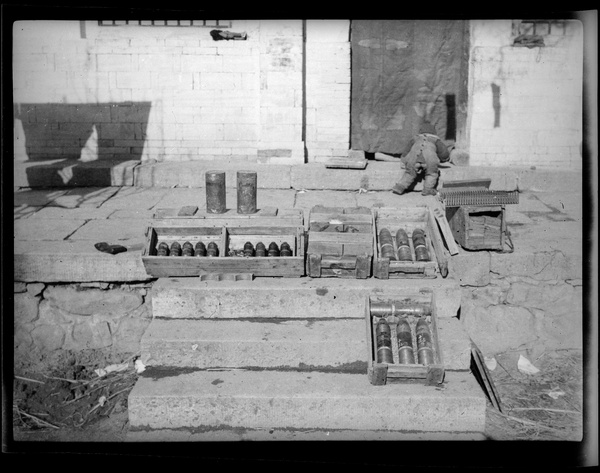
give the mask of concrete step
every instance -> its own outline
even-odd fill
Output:
[[[229,368],[247,368],[308,369],[362,373],[367,373],[368,351],[366,333],[366,323],[364,319],[254,319],[160,319],[154,318],[141,339],[141,358],[145,365],[158,367]],[[437,321],[441,355],[445,368],[451,370],[470,370],[471,342],[461,322],[455,318],[442,318]]]
[[[219,320],[209,319],[186,320],[176,319],[154,319],[145,333],[141,342],[142,359],[146,365],[159,366],[204,368],[225,367],[298,368],[331,369],[367,373],[366,323],[360,319],[316,320],[291,320],[273,319],[261,321],[223,319]]]
[[[269,438],[268,431],[279,430],[302,433],[311,430],[361,435],[360,431],[370,431],[374,437],[380,434],[434,433],[480,433],[484,431],[486,400],[474,377],[469,372],[449,372],[442,387],[425,386],[421,384],[389,384],[382,386],[372,386],[365,374],[279,371],[172,371],[162,372],[151,368],[142,374],[129,396],[129,408],[130,435],[135,439],[136,433],[151,434],[158,441],[169,441],[174,430],[194,434],[194,439],[232,440],[241,435],[252,440]]]

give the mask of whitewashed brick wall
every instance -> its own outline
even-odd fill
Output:
[[[552,34],[544,36],[546,46],[533,48],[511,46],[514,36],[511,20],[482,20],[471,22],[471,53],[470,57],[468,125],[470,161],[471,165],[510,166],[522,166],[542,168],[568,168],[574,170],[582,169],[581,145],[582,135],[583,36],[581,22],[569,20],[564,27],[552,27]],[[493,106],[492,84],[499,86],[500,98],[499,126],[495,127],[495,112]]]
[[[350,106],[351,72],[350,25],[349,20],[308,20],[307,24],[306,59],[306,144],[309,161],[322,162],[332,157],[347,157],[350,146]]]

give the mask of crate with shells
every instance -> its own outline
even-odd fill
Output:
[[[413,382],[436,386],[444,381],[445,370],[438,339],[437,320],[433,291],[425,291],[412,294],[398,294],[367,296],[365,317],[367,333],[368,359],[368,376],[371,384],[376,385],[397,382]]]
[[[445,278],[448,273],[448,257],[439,228],[431,209],[426,205],[419,206],[396,208],[382,208],[374,209],[374,244],[373,275],[377,278],[383,279],[396,278],[436,278],[439,274]]]
[[[307,251],[307,274],[311,277],[330,277],[363,279],[371,276],[371,269],[373,253],[373,219],[371,209],[364,207],[327,207],[318,205],[312,208],[309,217]]]
[[[305,274],[304,227],[299,225],[271,225],[261,226],[259,221],[254,220],[253,225],[243,226],[210,226],[210,219],[197,219],[194,226],[172,225],[172,220],[167,219],[163,221],[158,220],[147,230],[146,245],[142,253],[142,260],[147,273],[154,277],[182,277],[201,276],[209,274],[238,274],[254,276],[285,277],[301,277]]]

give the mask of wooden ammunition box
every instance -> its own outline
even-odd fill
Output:
[[[289,212],[276,210],[249,215],[242,215],[231,212],[224,214],[207,214],[203,212],[180,216],[164,212],[146,232],[146,246],[142,252],[142,260],[148,274],[154,277],[184,277],[226,274],[278,277],[302,277],[305,273],[305,235],[301,211],[293,210]],[[207,245],[211,241],[216,243],[220,253],[215,257],[191,256],[157,256],[157,246],[163,241],[170,247],[175,240],[181,245],[188,241],[194,246],[200,241]],[[243,256],[243,247],[246,242],[251,242],[255,249],[257,242],[262,242],[268,250],[270,242],[275,242],[280,249],[282,242],[288,242],[293,256]]]
[[[446,208],[446,216],[455,239],[463,248],[471,250],[503,250],[504,248],[506,230],[505,207],[502,205],[498,206],[472,206],[450,207]]]
[[[307,274],[311,277],[330,277],[363,279],[371,276],[371,269],[373,253],[373,218],[371,210],[365,207],[333,207],[315,206],[311,210],[309,219],[307,249]]]
[[[439,346],[436,311],[433,291],[424,290],[414,294],[385,294],[374,296],[367,296],[365,317],[368,352],[368,377],[371,384],[376,385],[383,385],[387,383],[410,382],[422,383],[426,385],[437,385],[443,382],[445,374],[445,370],[441,352]],[[416,324],[421,317],[426,319],[431,335],[433,354],[433,363],[426,365],[418,363],[418,349],[415,328]],[[393,363],[383,363],[377,361],[377,349],[376,326],[382,316],[391,328]],[[397,332],[397,325],[403,319],[411,326],[415,364],[401,364],[398,351]],[[388,306],[392,308],[387,313],[373,310],[377,304],[379,308]],[[413,311],[416,307],[419,311]]]
[[[377,278],[383,279],[394,278],[436,278],[438,274],[446,278],[448,271],[448,255],[443,243],[439,228],[431,209],[426,205],[411,207],[373,209],[374,219],[374,246],[373,275]],[[382,228],[387,228],[392,235],[395,257],[398,258],[398,248],[396,240],[396,232],[402,228],[408,236],[412,259],[411,261],[403,261],[395,260],[383,256],[379,236]],[[418,228],[422,229],[425,234],[426,246],[429,256],[429,261],[417,261],[411,233]]]

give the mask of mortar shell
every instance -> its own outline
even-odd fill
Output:
[[[417,323],[416,329],[417,347],[417,355],[419,364],[428,365],[434,363],[434,354],[431,333],[428,324],[425,319],[420,319]]]
[[[393,363],[393,359],[391,335],[391,330],[388,323],[384,319],[380,319],[376,327],[376,333],[377,363]]]
[[[182,251],[181,246],[178,242],[173,242],[170,248],[170,255],[173,256],[181,256]]]
[[[203,242],[198,242],[195,247],[195,256],[204,257],[207,255],[207,250]]]
[[[429,254],[426,245],[426,241],[424,231],[421,229],[415,229],[412,234],[413,244],[415,251],[415,256],[417,261],[430,261]]]
[[[267,252],[265,246],[262,242],[258,242],[256,245],[255,252],[255,256],[259,257],[263,257],[267,256]]]
[[[396,260],[396,256],[395,256],[393,243],[392,236],[390,232],[387,228],[381,228],[379,235],[379,239],[381,250],[381,256],[385,258],[389,258],[391,260]]]
[[[244,244],[243,253],[244,251],[244,256],[250,257],[254,256],[255,252],[254,248],[251,242],[247,242]]]
[[[408,315],[423,316],[431,314],[431,308],[423,305],[394,304],[386,302],[371,302],[370,310],[371,315],[380,317],[382,316],[397,315]]]
[[[412,334],[410,326],[406,320],[401,320],[397,326],[397,337],[398,347],[399,363],[404,364],[414,364],[415,362],[413,347]]]
[[[214,257],[218,256],[219,252],[219,250],[217,244],[213,242],[209,242],[208,246],[207,247],[207,251],[206,256],[209,257]]]
[[[278,245],[274,242],[271,242],[268,249],[268,256],[272,257],[276,257],[280,256],[280,253]]]
[[[284,242],[281,244],[280,251],[280,256],[285,257],[289,257],[293,254],[289,244],[290,243]]]
[[[217,214],[226,212],[226,172],[213,170],[211,171],[207,171],[205,175],[206,189],[206,207],[208,213],[215,213]]]
[[[167,243],[165,242],[161,242],[157,247],[157,251],[156,255],[159,256],[168,256],[169,254],[169,247]]]

